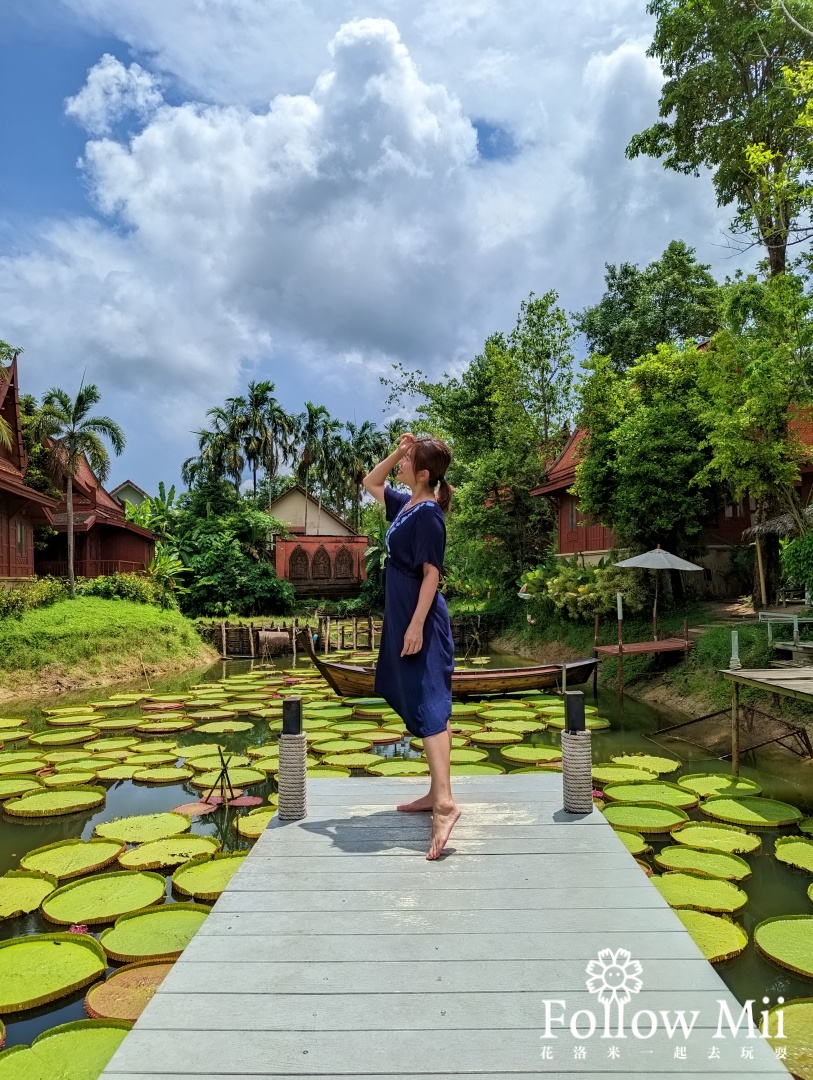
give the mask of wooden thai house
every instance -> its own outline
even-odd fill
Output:
[[[74,569],[77,577],[92,578],[116,573],[137,573],[146,569],[154,556],[155,542],[151,532],[126,520],[124,508],[104,488],[93,473],[87,460],[83,458],[73,483],[74,531],[75,542]],[[36,553],[36,573],[66,576],[68,572],[67,537],[67,507],[64,496],[52,516],[57,535],[51,538],[45,551]]]
[[[3,429],[10,433],[10,448],[0,443],[0,588],[19,584],[35,573],[34,540],[34,527],[52,525],[52,512],[56,505],[54,501],[25,483],[27,459],[22,437],[19,402],[18,368],[16,358],[10,366],[0,368],[0,417],[4,422]]]

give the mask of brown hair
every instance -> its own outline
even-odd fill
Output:
[[[446,480],[445,474],[452,460],[452,451],[442,440],[432,437],[419,437],[415,442],[411,450],[411,461],[415,473],[425,470],[429,472],[428,485],[434,489],[439,483],[438,503],[444,514],[448,512],[451,502],[451,497],[454,490]]]

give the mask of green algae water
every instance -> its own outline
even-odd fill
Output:
[[[69,838],[89,839],[99,823],[126,816],[166,811],[199,798],[202,793],[188,782],[152,785],[126,780],[106,784],[106,804],[97,810],[46,819],[15,819],[4,813],[0,822],[0,874],[19,867],[20,860],[29,850]],[[683,717],[602,691],[597,699],[599,714],[611,721],[611,729],[592,732],[593,763],[608,762],[612,755],[641,752],[676,757],[681,767],[665,779],[672,781],[687,773],[728,772],[731,765],[674,738],[653,740],[646,737]],[[812,913],[806,891],[811,879],[774,859],[773,850],[776,837],[796,833],[795,827],[760,831],[762,850],[746,857],[753,874],[739,885],[749,895],[746,909],[737,917],[752,941],[754,925],[773,915]],[[813,762],[773,745],[744,756],[740,773],[762,785],[763,795],[795,805],[813,817]],[[813,981],[773,965],[750,944],[739,957],[715,966],[738,1000],[813,997]],[[38,1034],[57,1025],[84,1018],[84,990],[44,1007],[4,1017],[7,1025],[7,1046],[28,1043]],[[138,684],[72,694],[56,699],[0,708],[5,718],[27,717],[30,731],[50,730],[40,708],[55,708],[107,698],[112,692],[143,691],[145,686]],[[189,690],[190,686],[274,666],[244,661],[220,662],[204,671],[159,680],[148,689],[151,696]],[[169,737],[181,747],[204,741],[219,743],[226,752],[241,753],[268,741],[269,733],[265,720],[255,720],[249,729],[228,735],[205,735],[194,729]],[[225,852],[249,849],[251,843],[240,839],[234,829],[235,817],[245,811],[223,806],[210,816],[193,818],[192,833],[217,838]],[[0,940],[58,930],[38,912],[0,922]],[[380,757],[418,757],[406,738],[397,743],[375,748]],[[524,736],[524,744],[558,747],[558,732],[549,730]],[[271,777],[245,790],[266,800],[276,787]],[[515,657],[491,656],[490,667],[522,666],[524,662]],[[509,771],[516,767],[501,757],[498,746],[487,749],[488,759]],[[138,714],[138,705],[109,712],[110,717]],[[670,837],[649,841],[655,851],[672,842]],[[173,896],[169,879],[167,874],[166,902],[185,898]],[[5,750],[22,749],[26,742],[6,742]],[[695,820],[709,820],[694,809],[688,813]],[[584,687],[588,705],[593,703],[589,688]],[[283,658],[275,666],[286,667],[291,661]],[[96,935],[105,927],[90,927]]]

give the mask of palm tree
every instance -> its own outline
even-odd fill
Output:
[[[269,394],[265,409],[265,428],[266,434],[262,447],[262,460],[268,479],[271,480],[278,472],[280,464],[290,462],[293,452],[292,441],[295,429],[295,418],[288,414],[274,397]],[[273,393],[274,384],[270,384]]]
[[[295,438],[301,455],[296,470],[297,479],[304,484],[306,496],[304,528],[307,534],[308,508],[308,497],[310,485],[310,473],[312,465],[318,465],[324,460],[325,434],[333,422],[327,409],[321,405],[317,406],[310,402],[305,402],[305,412],[296,417]]]
[[[350,421],[345,424],[349,437],[346,441],[346,451],[345,466],[348,478],[352,481],[354,492],[354,526],[358,530],[361,519],[361,491],[363,478],[384,455],[385,445],[383,436],[371,421],[365,421],[359,426]]]
[[[100,401],[100,392],[93,383],[81,388],[73,401],[63,389],[51,388],[45,393],[37,422],[37,436],[40,441],[47,441],[50,468],[53,474],[66,484],[68,567],[71,598],[75,596],[74,545],[73,481],[85,456],[99,482],[104,483],[110,472],[110,456],[102,438],[109,440],[115,454],[120,455],[124,449],[125,437],[119,425],[108,416],[89,416],[90,409]]]

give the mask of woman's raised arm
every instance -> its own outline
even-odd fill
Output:
[[[393,467],[408,453],[415,441],[414,436],[410,433],[406,433],[402,436],[397,448],[387,457],[374,467],[371,471],[362,481],[364,487],[381,505],[385,504],[384,493],[386,480]]]

